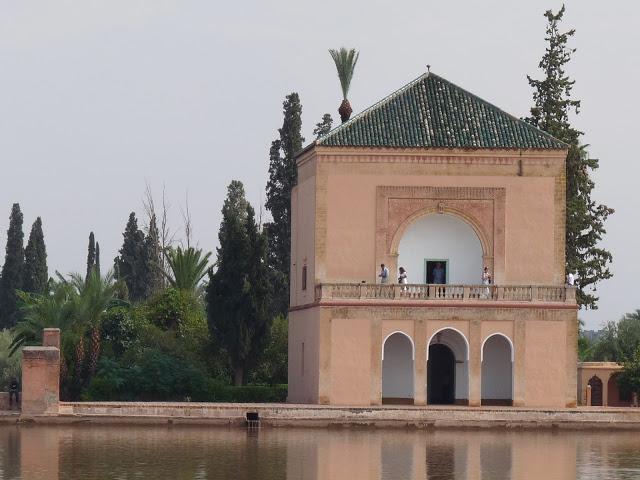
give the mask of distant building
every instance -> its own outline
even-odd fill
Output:
[[[577,308],[574,288],[565,286],[565,171],[566,145],[433,73],[425,74],[351,119],[304,149],[297,158],[298,182],[292,193],[291,309],[289,319],[289,402],[347,405],[377,405],[385,403],[544,406],[576,406],[577,378]],[[383,263],[390,271],[390,283],[379,284],[378,274]],[[399,266],[408,270],[408,284],[397,284]]]

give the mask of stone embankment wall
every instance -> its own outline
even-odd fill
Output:
[[[69,422],[120,423],[125,424],[148,423],[163,424],[172,423],[246,426],[247,413],[258,413],[261,425],[269,427],[350,427],[449,428],[555,428],[578,429],[640,429],[640,409],[609,408],[540,409],[492,407],[471,408],[465,407],[367,407],[363,408],[281,404],[164,403],[157,402],[60,402],[58,417],[42,417],[33,421]]]

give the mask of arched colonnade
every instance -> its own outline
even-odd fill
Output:
[[[453,327],[444,327],[434,332],[428,339],[425,359],[416,356],[415,342],[411,335],[400,330],[393,331],[384,337],[382,344],[382,404],[413,404],[415,396],[415,372],[426,372],[426,396],[427,404],[467,404],[469,399],[470,375],[469,361],[470,355],[469,341],[463,332]],[[512,340],[504,333],[492,333],[483,338],[480,355],[481,369],[481,404],[486,405],[512,405],[513,399],[514,346]],[[417,362],[426,362],[426,368],[416,368]]]

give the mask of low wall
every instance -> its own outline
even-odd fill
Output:
[[[283,404],[168,403],[155,402],[60,402],[58,416],[22,416],[21,421],[57,423],[176,423],[239,426],[245,426],[247,413],[258,412],[262,426],[280,427],[289,426],[329,427],[334,426],[347,427],[370,426],[374,427],[457,428],[557,428],[580,429],[596,428],[613,429],[640,429],[640,409],[610,408],[537,409],[506,407],[428,407],[387,406],[381,407],[341,407]]]

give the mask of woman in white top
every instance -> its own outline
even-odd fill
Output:
[[[404,286],[402,288],[403,291],[407,291],[407,287],[403,285],[408,284],[407,271],[403,268],[405,267],[401,267],[399,268],[399,272],[398,283]]]
[[[491,284],[491,275],[488,270],[488,267],[485,266],[482,275],[482,284],[487,286]],[[483,297],[485,298],[489,298],[490,296],[490,291],[489,287],[484,288]]]

